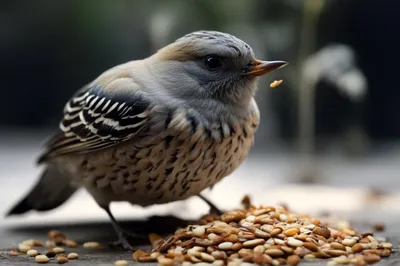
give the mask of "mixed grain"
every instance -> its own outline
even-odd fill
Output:
[[[352,228],[348,222],[342,222],[336,226],[322,222],[318,219],[305,215],[295,214],[282,207],[262,206],[258,207],[252,206],[249,198],[245,198],[242,202],[246,208],[229,211],[218,217],[209,216],[205,217],[196,225],[192,225],[176,230],[175,234],[169,236],[164,239],[154,234],[149,237],[153,247],[152,252],[136,251],[133,255],[133,260],[140,262],[156,262],[160,265],[186,265],[197,264],[228,265],[232,266],[247,263],[253,263],[261,265],[282,265],[287,264],[293,266],[298,265],[302,259],[309,260],[331,259],[329,265],[343,264],[364,265],[376,263],[383,257],[391,256],[392,244],[375,239],[372,233],[359,234]]]
[[[133,260],[140,262],[157,262],[161,266],[176,265],[188,266],[194,264],[199,265],[232,266],[252,263],[260,265],[298,265],[302,260],[311,260],[330,259],[329,265],[345,264],[362,265],[372,264],[378,262],[384,257],[390,256],[393,247],[391,243],[375,238],[373,232],[358,233],[353,229],[348,221],[341,221],[334,224],[322,221],[307,215],[302,215],[291,212],[284,206],[277,207],[265,206],[256,207],[252,205],[249,197],[245,197],[242,201],[244,208],[226,212],[220,216],[206,216],[196,224],[178,229],[174,234],[164,238],[156,234],[150,234],[149,239],[152,245],[152,251],[148,252],[139,250],[133,253]],[[65,250],[62,246],[73,248],[79,246],[76,242],[69,239],[59,231],[51,230],[48,234],[49,239],[44,244],[40,241],[31,239],[21,242],[16,249],[9,249],[9,255],[16,256],[24,254],[34,258],[37,263],[46,263],[55,258],[57,263],[62,264],[78,259],[79,255],[75,253],[63,254]],[[99,242],[85,242],[82,247],[92,249],[104,248]],[[50,249],[43,255],[32,247],[46,247]],[[378,224],[374,226],[375,232],[384,230],[384,224]],[[119,260],[113,264],[120,266],[127,265],[129,261]]]

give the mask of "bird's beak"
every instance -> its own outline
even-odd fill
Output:
[[[287,65],[288,63],[284,61],[263,61],[255,59],[252,65],[249,66],[244,69],[244,75],[257,76],[261,76],[266,74],[283,67]]]

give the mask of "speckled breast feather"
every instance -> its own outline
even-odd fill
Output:
[[[219,128],[211,129],[198,125],[194,133],[186,120],[183,124],[179,119],[172,119],[167,130],[155,136],[147,136],[138,141],[127,143],[96,152],[78,156],[62,156],[56,160],[66,170],[78,185],[82,185],[93,195],[97,202],[106,204],[113,201],[126,201],[144,206],[152,204],[157,204],[180,200],[196,195],[206,188],[214,185],[237,168],[246,157],[254,142],[254,134],[259,124],[259,115],[256,105],[248,117],[234,127],[222,123]],[[206,135],[204,131],[210,131]]]

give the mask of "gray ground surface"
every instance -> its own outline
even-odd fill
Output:
[[[95,240],[105,245],[106,249],[85,249],[81,247],[75,248],[66,248],[66,252],[75,252],[79,254],[79,260],[69,262],[74,265],[113,265],[114,261],[123,259],[130,261],[133,265],[132,252],[125,251],[114,248],[107,247],[106,244],[116,239],[111,226],[108,222],[102,223],[84,223],[68,225],[36,226],[33,227],[27,226],[3,229],[1,233],[0,244],[1,248],[11,247],[10,243],[17,243],[20,241],[28,239],[37,239],[43,241],[47,239],[47,232],[52,229],[56,228],[66,234],[69,238],[81,243]],[[146,232],[155,231],[159,233],[171,232],[176,227],[185,223],[184,221],[171,217],[157,217],[145,222],[140,221],[122,222],[121,224],[123,227],[136,232],[146,237]],[[0,265],[38,265],[33,260],[25,255],[21,256],[9,256],[7,251],[3,250],[0,254]],[[132,244],[138,249],[148,250],[150,248],[147,244],[147,238],[143,240],[139,239],[132,239]],[[49,264],[57,264],[54,260]],[[43,250],[47,250],[38,248],[38,251]]]
[[[10,247],[10,243],[17,243],[22,240],[33,238],[34,239],[45,240],[48,230],[56,228],[67,234],[71,238],[81,243],[95,239],[105,244],[114,239],[114,235],[110,224],[106,223],[83,223],[79,224],[65,226],[61,225],[49,226],[22,227],[3,229],[1,233],[0,244],[2,248]],[[138,264],[133,262],[132,257],[132,253],[111,248],[93,250],[81,248],[66,248],[66,252],[75,252],[79,254],[79,259],[75,261],[70,261],[70,265],[112,265],[115,260],[124,259],[130,261],[130,265]],[[163,233],[172,231],[174,227],[185,224],[182,220],[172,217],[156,217],[146,222],[131,221],[122,223],[125,228],[133,229],[137,232],[145,235],[148,232],[154,232]],[[386,230],[376,235],[379,236],[384,236],[395,245],[394,251],[391,257],[384,259],[376,265],[378,266],[395,265],[400,265],[400,255],[399,251],[400,243],[400,231],[398,227],[398,217],[392,217],[388,213],[386,216]],[[0,265],[38,265],[33,260],[25,255],[17,256],[9,256],[7,252],[3,250],[0,254]],[[365,232],[371,230],[371,225],[365,215],[361,213],[354,223],[358,229]],[[137,240],[132,241],[136,248],[146,250],[150,248],[146,243],[146,240]],[[304,261],[299,265],[326,265],[328,260],[318,260],[320,261],[308,262]],[[141,263],[138,265],[156,265],[153,263]],[[54,260],[49,264],[57,264]]]
[[[371,231],[371,225],[376,222],[385,222],[386,230],[379,235],[386,237],[395,245],[394,253],[390,258],[382,260],[378,265],[400,265],[399,249],[400,245],[400,163],[400,145],[390,145],[366,158],[357,160],[334,156],[330,157],[322,156],[318,157],[318,171],[317,184],[300,184],[291,182],[298,176],[299,163],[293,155],[284,153],[254,154],[247,160],[239,170],[216,186],[207,196],[221,208],[230,209],[237,206],[244,194],[251,194],[256,204],[273,205],[280,202],[285,202],[295,211],[312,214],[327,210],[335,214],[350,218],[359,231]],[[0,220],[0,265],[37,265],[34,261],[26,256],[9,257],[5,249],[16,246],[20,241],[28,239],[46,240],[48,229],[59,229],[71,238],[81,243],[88,241],[97,241],[105,244],[113,240],[115,236],[104,212],[98,208],[91,198],[84,192],[79,192],[66,204],[57,210],[40,215],[33,213],[26,216]],[[5,139],[0,144],[0,214],[5,213],[35,182],[40,169],[35,168],[33,162],[39,151],[41,138],[30,140],[18,138]],[[193,219],[207,212],[207,206],[196,198],[184,202],[152,207],[145,209],[135,206],[121,204],[112,208],[117,218],[127,220],[122,225],[128,229],[144,235],[150,232],[166,233],[173,232],[177,226],[185,224],[184,219]],[[130,265],[134,264],[131,253],[114,249],[92,250],[78,248],[66,250],[80,253],[80,258],[76,261],[71,261],[68,265],[113,265],[114,260],[125,259],[130,261]],[[135,240],[135,248],[148,249],[147,241]],[[326,265],[327,261],[303,262],[301,265]],[[383,194],[371,193],[370,187]],[[144,222],[145,217],[154,217],[159,216]]]

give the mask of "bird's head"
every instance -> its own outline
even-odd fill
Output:
[[[167,46],[159,50],[153,57],[157,60],[153,67],[157,75],[161,76],[161,83],[176,96],[183,98],[189,98],[194,99],[205,98],[218,100],[230,104],[246,104],[250,101],[256,90],[256,78],[287,65],[285,61],[262,61],[255,59],[253,51],[250,46],[241,40],[229,34],[213,31],[198,31],[186,35]]]

